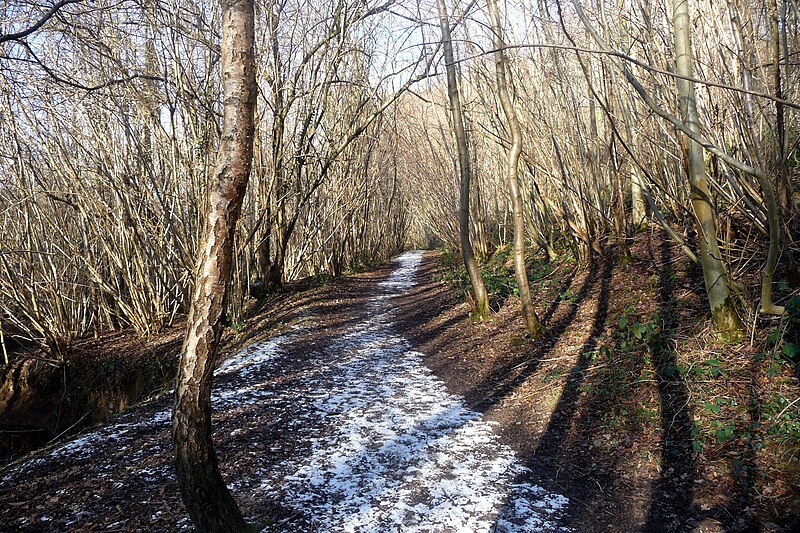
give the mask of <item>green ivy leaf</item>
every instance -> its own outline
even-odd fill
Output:
[[[726,425],[719,428],[715,431],[715,435],[718,441],[721,442],[725,441],[733,435],[733,427]]]
[[[782,349],[783,355],[790,359],[794,358],[800,354],[800,346],[790,342],[785,342]]]
[[[769,335],[767,339],[768,343],[771,345],[773,345],[777,343],[780,333],[779,329],[774,329]]]

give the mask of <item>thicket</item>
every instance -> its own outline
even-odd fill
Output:
[[[711,235],[696,224],[689,158],[693,140],[703,144],[706,201],[713,209],[713,235],[719,242],[719,262],[743,323],[750,325],[766,300],[784,303],[796,288],[800,157],[796,60],[800,16],[794,1],[733,0],[689,4],[692,78],[677,73],[675,4],[529,0],[501,6],[502,36],[494,35],[485,6],[467,2],[447,5],[472,167],[470,237],[479,261],[508,251],[513,235],[505,166],[512,137],[499,98],[495,59],[497,41],[503,45],[510,99],[520,124],[522,144],[518,180],[524,195],[525,237],[553,259],[565,248],[583,265],[618,248],[624,256],[637,231],[649,225],[662,225],[695,261],[708,257],[697,250]],[[207,179],[220,136],[219,10],[213,4],[167,1],[68,3],[34,33],[14,38],[14,32],[44,12],[26,0],[14,0],[2,11],[0,73],[0,319],[4,336],[39,345],[54,364],[65,359],[75,338],[131,327],[144,336],[155,334],[186,311]],[[457,164],[442,70],[437,6],[423,2],[341,2],[308,8],[300,1],[267,2],[256,10],[259,96],[254,168],[239,227],[229,300],[231,324],[238,321],[247,298],[278,289],[283,282],[307,275],[338,274],[434,239],[459,250]],[[688,132],[681,82],[694,85],[698,124]],[[764,271],[764,283],[750,275],[756,268]]]

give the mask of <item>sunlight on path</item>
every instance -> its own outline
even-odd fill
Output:
[[[562,496],[548,493],[539,487],[514,481],[527,470],[519,465],[511,448],[501,444],[489,425],[479,414],[466,408],[461,399],[446,392],[445,386],[423,365],[420,354],[411,350],[407,340],[392,333],[392,297],[410,288],[422,254],[413,251],[398,258],[398,266],[368,307],[369,319],[351,328],[344,336],[326,348],[329,364],[305,382],[309,393],[301,401],[313,403],[313,408],[303,408],[299,428],[316,428],[322,420],[329,429],[309,438],[316,443],[312,456],[289,459],[279,469],[284,475],[267,476],[260,488],[266,493],[280,493],[284,504],[312,515],[316,531],[378,533],[393,531],[412,532],[526,532],[559,530],[556,524],[568,501]]]

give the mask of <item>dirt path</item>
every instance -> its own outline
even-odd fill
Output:
[[[411,288],[422,254],[410,252],[399,258],[389,279],[365,284],[360,304],[335,323],[309,314],[288,333],[248,348],[218,369],[213,402],[218,453],[223,474],[245,513],[254,520],[277,515],[281,522],[265,531],[390,532],[558,531],[569,502],[527,481],[530,476],[509,447],[501,443],[489,423],[448,390],[422,362],[422,356],[393,328],[396,300]],[[189,528],[172,474],[169,438],[169,398],[160,398],[139,407],[109,425],[9,466],[0,475],[0,530],[40,530],[147,529],[170,530]]]

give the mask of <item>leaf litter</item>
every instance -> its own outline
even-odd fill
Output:
[[[216,433],[223,433],[221,466],[232,492],[247,513],[259,515],[258,502],[277,501],[288,518],[265,528],[263,532],[296,531],[381,533],[386,532],[516,532],[569,531],[563,524],[569,501],[528,481],[534,474],[521,465],[511,447],[501,443],[490,422],[465,406],[463,398],[448,393],[443,382],[430,371],[408,341],[393,331],[394,298],[411,289],[422,253],[410,251],[396,259],[397,267],[377,288],[363,311],[366,318],[323,343],[306,344],[302,357],[291,348],[308,333],[306,326],[247,348],[218,368],[212,403]],[[165,487],[175,488],[169,432],[169,399],[164,397],[148,402],[113,423],[9,466],[0,475],[0,498],[21,498],[26,477],[57,472],[61,465],[79,466],[78,472],[56,474],[50,488],[60,493],[82,480],[82,500],[58,509],[30,505],[9,524],[20,529],[92,529],[98,526],[134,529],[171,519],[170,529],[190,529],[190,524],[179,504],[165,501]],[[103,502],[124,488],[139,501],[119,517],[110,512],[106,523],[99,515]],[[274,427],[270,438],[264,438],[263,428]],[[2,512],[0,522],[12,517]]]

